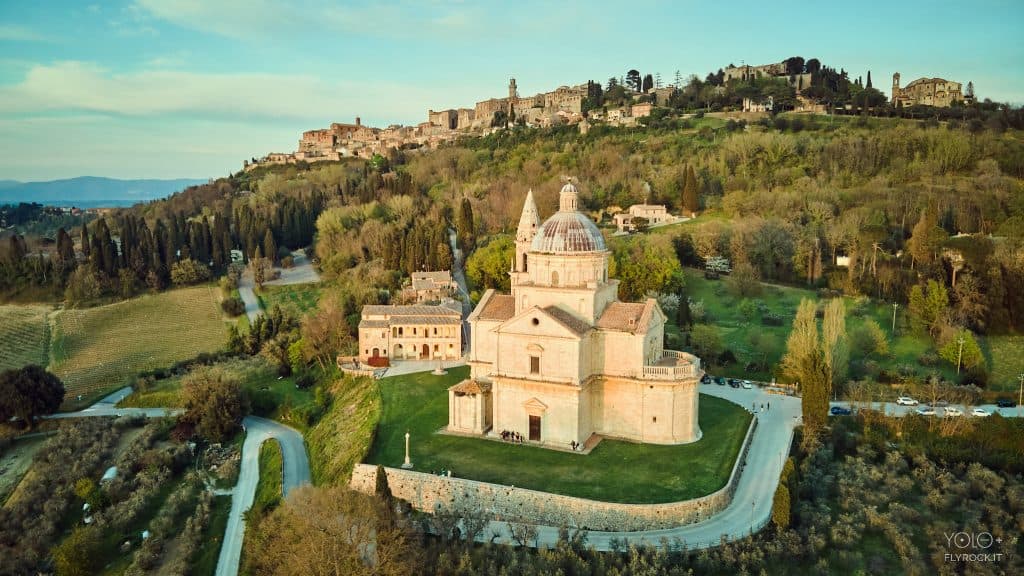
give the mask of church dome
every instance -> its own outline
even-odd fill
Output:
[[[546,253],[563,253],[594,252],[606,250],[604,239],[599,229],[589,218],[577,211],[578,201],[578,191],[570,181],[560,191],[560,209],[543,223],[532,240],[531,251]]]

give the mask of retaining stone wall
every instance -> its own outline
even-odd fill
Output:
[[[494,520],[572,527],[597,531],[636,531],[667,528],[699,522],[725,509],[732,500],[757,422],[756,416],[751,423],[727,484],[719,490],[702,498],[663,504],[629,504],[604,502],[458,478],[449,478],[427,473],[385,467],[390,488],[395,497],[409,502],[418,510],[432,512],[439,508],[463,513],[480,514]],[[349,487],[372,495],[376,482],[376,465],[356,464]]]

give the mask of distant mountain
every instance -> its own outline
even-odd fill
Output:
[[[10,180],[0,180],[0,204],[23,202],[36,202],[48,205],[90,207],[100,206],[105,207],[129,206],[139,202],[163,198],[190,186],[208,182],[208,179],[182,179],[160,180],[155,179],[125,180],[88,176],[68,179],[40,182],[21,182]]]

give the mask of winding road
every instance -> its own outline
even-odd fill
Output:
[[[238,482],[233,490],[232,504],[216,570],[216,576],[235,576],[238,572],[245,529],[244,515],[252,506],[259,477],[259,455],[261,444],[270,439],[277,440],[282,450],[283,462],[283,488],[284,496],[299,486],[310,483],[310,470],[303,438],[298,431],[271,420],[248,415],[243,421],[246,437],[243,445]]]
[[[801,402],[799,398],[769,393],[759,387],[747,389],[701,384],[702,393],[726,399],[753,411],[759,422],[743,465],[733,500],[725,510],[702,522],[674,528],[634,532],[588,531],[586,542],[601,551],[611,550],[613,543],[660,545],[663,539],[678,539],[691,549],[717,546],[723,539],[734,540],[747,536],[763,527],[770,518],[772,500],[793,435],[794,428],[800,424]],[[303,438],[298,431],[271,420],[248,415],[243,421],[247,433],[243,448],[238,482],[231,492],[234,497],[216,571],[217,576],[235,576],[238,571],[245,529],[244,514],[252,505],[259,474],[259,451],[263,442],[274,438],[281,444],[283,459],[283,490],[285,495],[299,486],[310,483],[310,469]],[[137,415],[160,417],[176,414],[179,410],[156,408],[116,408],[115,404],[132,391],[125,387],[80,412],[56,414],[53,418]],[[493,521],[478,537],[479,541],[515,544],[507,522]],[[531,546],[553,546],[558,540],[559,526],[537,526],[537,538],[527,544]],[[897,417],[912,413],[916,408],[876,402],[869,407]],[[1021,409],[982,405],[988,412],[1010,417],[1020,417]],[[851,402],[833,402],[832,405],[851,406]]]
[[[303,437],[298,431],[274,421],[254,416],[246,416],[242,423],[247,433],[242,449],[239,477],[235,487],[231,490],[217,493],[233,495],[232,504],[216,570],[217,576],[233,576],[238,573],[245,528],[244,514],[252,505],[259,476],[259,455],[261,444],[270,439],[277,440],[282,449],[283,463],[283,492],[285,497],[292,490],[311,481],[309,463]],[[163,417],[178,414],[182,410],[159,408],[115,408],[117,403],[133,391],[127,386],[102,399],[92,406],[77,412],[62,413],[48,416],[52,418],[66,418],[144,415],[148,417]]]

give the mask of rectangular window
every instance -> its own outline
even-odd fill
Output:
[[[433,335],[436,336],[437,336],[438,332],[437,327],[434,327],[433,330]]]
[[[414,327],[413,328],[413,334],[414,336],[418,334],[418,328]]]
[[[540,357],[536,356],[530,356],[530,374],[540,374]]]

